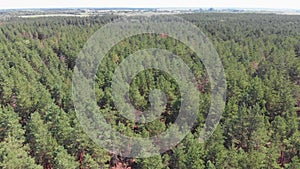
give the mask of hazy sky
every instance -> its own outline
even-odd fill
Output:
[[[110,7],[134,7],[132,8],[141,7],[216,7],[230,7],[253,8],[281,8],[300,9],[300,0],[0,0],[0,8],[4,9],[13,8],[54,8],[77,7],[97,7],[101,8]]]

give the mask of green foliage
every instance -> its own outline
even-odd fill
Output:
[[[24,135],[25,133],[20,124],[18,115],[14,112],[13,112],[11,108],[6,108],[2,109],[0,108],[1,139],[0,146],[0,168],[7,169],[21,169],[25,168],[32,169],[40,169],[43,167],[36,164],[35,163],[34,159],[29,156],[29,146],[24,143],[25,139]]]
[[[129,99],[138,111],[133,118],[146,118],[149,114],[142,114],[152,107],[161,111],[160,117],[148,123],[136,123],[124,118],[116,108],[112,98],[111,80],[115,70],[128,55],[142,49],[157,48],[169,50],[180,57],[191,69],[195,76],[198,89],[201,94],[197,122],[186,137],[175,148],[155,157],[140,159],[124,159],[121,154],[115,154],[108,152],[91,140],[83,130],[81,125],[77,119],[72,100],[72,75],[77,55],[91,35],[106,23],[119,17],[109,15],[90,17],[13,18],[0,24],[0,168],[16,169],[27,168],[111,168],[116,161],[133,168],[172,168],[181,169],[204,168],[208,169],[223,168],[227,169],[236,168],[281,168],[298,169],[300,154],[300,43],[300,21],[298,16],[291,16],[267,14],[215,14],[198,13],[179,15],[197,26],[209,37],[219,54],[225,69],[228,88],[225,109],[220,123],[210,138],[203,143],[198,140],[210,106],[210,84],[204,65],[194,57],[195,53],[184,44],[175,39],[157,34],[143,34],[130,37],[116,44],[104,58],[99,67],[95,80],[95,94],[99,112],[114,129],[128,136],[141,137],[151,137],[166,131],[176,120],[182,100],[178,83],[171,75],[159,70],[152,69],[141,72],[132,80],[129,90]],[[151,91],[158,89],[165,93],[167,103],[164,108],[161,100],[156,100],[152,106],[149,97],[160,95]],[[136,143],[137,147],[129,148],[124,154],[141,149],[147,153],[147,146]],[[173,138],[178,137],[179,133],[176,128],[172,133]],[[122,76],[131,71],[129,64],[128,69],[121,72]],[[180,67],[178,67],[174,72],[181,72]],[[189,98],[192,102],[196,98]]]

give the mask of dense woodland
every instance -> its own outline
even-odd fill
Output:
[[[96,94],[99,110],[116,130],[129,136],[147,137],[161,133],[173,123],[176,118],[180,101],[178,86],[172,76],[156,70],[146,70],[136,76],[130,87],[130,97],[136,108],[142,111],[149,107],[148,97],[151,90],[158,88],[165,92],[168,102],[160,119],[146,124],[137,124],[119,115],[112,100],[110,83],[113,72],[126,56],[140,49],[153,48],[166,49],[183,58],[192,69],[197,78],[198,88],[201,93],[201,105],[199,109],[197,122],[184,140],[173,149],[160,155],[149,158],[126,158],[119,154],[110,153],[94,143],[86,134],[77,120],[72,98],[72,77],[77,55],[87,41],[101,26],[119,17],[113,15],[89,17],[54,17],[25,19],[13,18],[0,22],[0,162],[0,169],[39,169],[58,169],[75,168],[82,169],[111,168],[118,169],[122,168],[179,169],[237,169],[276,169],[283,168],[300,169],[300,17],[270,14],[200,14],[185,14],[180,16],[196,25],[209,37],[219,54],[225,68],[227,83],[227,92],[226,107],[219,125],[211,137],[203,143],[198,141],[199,131],[202,127],[210,105],[210,86],[204,66],[190,59],[194,53],[185,45],[165,35],[142,34],[128,38],[116,45],[104,59],[96,77]]]

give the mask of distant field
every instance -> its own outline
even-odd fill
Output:
[[[92,15],[86,14],[79,14],[81,15],[75,14],[40,14],[38,15],[23,15],[18,17],[25,18],[30,18],[45,17],[55,17],[59,16],[70,17],[74,16],[81,17],[87,17]]]

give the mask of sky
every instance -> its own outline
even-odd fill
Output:
[[[120,7],[143,8],[154,8],[177,7],[188,7],[211,8],[209,7],[218,8],[223,8],[221,7],[229,8],[233,7],[240,8],[259,8],[296,9],[300,9],[300,0],[0,0],[0,9],[25,8],[63,8],[72,7],[76,8],[81,7],[106,8],[113,7]]]

